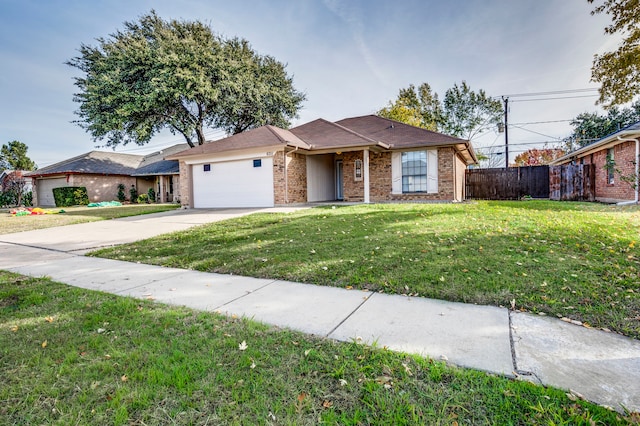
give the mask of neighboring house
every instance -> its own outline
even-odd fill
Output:
[[[202,208],[223,207],[264,207],[297,203],[332,201],[363,202],[406,201],[464,201],[465,169],[478,161],[469,141],[445,135],[373,115],[343,119],[334,123],[321,119],[287,130],[267,125],[165,157],[170,160],[180,160],[181,204],[186,207]]]
[[[122,183],[125,187],[125,196],[129,198],[129,190],[133,185],[139,194],[147,193],[149,188],[154,188],[158,201],[165,202],[179,199],[179,194],[174,193],[179,173],[177,161],[164,161],[164,152],[170,153],[184,150],[189,145],[181,144],[146,156],[97,151],[92,151],[28,173],[24,175],[32,178],[33,186],[33,201],[35,206],[55,206],[53,188],[69,186],[78,187],[86,187],[89,201],[94,202],[117,200],[118,185]]]
[[[612,203],[637,203],[639,198],[639,184],[638,186],[640,147],[640,121],[600,139],[573,152],[567,154],[552,162],[551,165],[576,164],[594,164],[596,173],[595,184],[595,197],[597,201]]]

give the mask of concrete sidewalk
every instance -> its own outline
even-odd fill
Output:
[[[0,236],[0,268],[32,276],[47,276],[57,281],[78,287],[246,317],[269,324],[344,341],[357,340],[396,350],[428,356],[458,365],[525,379],[574,391],[589,400],[621,410],[640,411],[640,342],[614,334],[585,328],[550,318],[512,312],[506,309],[311,285],[274,280],[214,274],[79,256],[90,248],[132,241],[172,230],[180,230],[198,224],[251,213],[256,210],[174,212],[40,230]],[[137,226],[128,228],[127,224],[134,222]]]

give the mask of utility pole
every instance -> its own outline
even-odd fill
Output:
[[[504,121],[505,143],[505,168],[506,170],[509,166],[508,160],[509,162],[508,140],[508,97],[502,97],[502,98],[504,102]]]

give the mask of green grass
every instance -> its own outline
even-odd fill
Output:
[[[352,343],[341,343],[268,327],[250,321],[75,288],[49,281],[0,272],[0,425],[46,424],[141,425],[180,424],[432,424],[596,424],[609,425],[630,423],[633,419],[581,400],[572,401],[564,392],[474,371],[449,367],[440,362]]]
[[[582,321],[589,326],[613,330],[640,339],[640,209],[633,207],[622,208],[589,203],[567,203],[544,201],[482,202],[467,204],[390,204],[316,208],[289,214],[256,214],[96,252],[96,256],[205,271],[282,279],[324,285],[418,296],[471,303],[510,306],[512,299],[519,309]]]
[[[66,211],[62,214],[33,215],[27,216],[11,216],[8,209],[0,212],[0,235],[3,234],[26,231],[73,224],[118,218],[152,213],[173,210],[180,206],[176,204],[132,204],[115,207],[96,207],[92,208],[86,207],[48,208],[44,210],[55,212]]]

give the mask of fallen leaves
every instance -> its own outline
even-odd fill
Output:
[[[46,341],[45,339],[41,344],[41,346],[43,349],[47,347],[48,343],[47,339]]]
[[[247,342],[243,340],[238,346],[238,349],[241,351],[245,351],[248,347]]]

